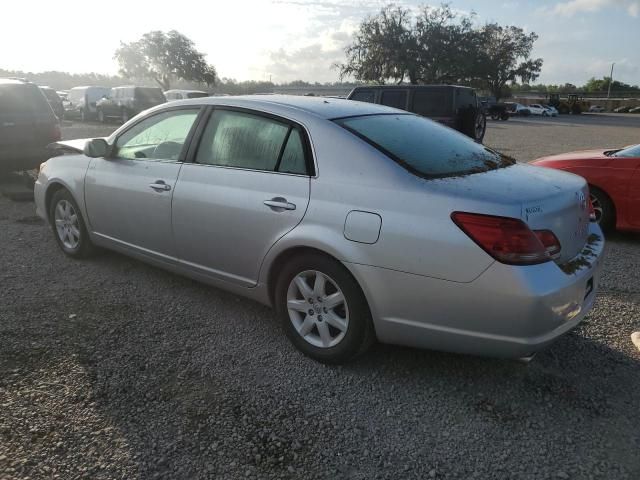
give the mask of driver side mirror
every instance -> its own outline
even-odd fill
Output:
[[[83,150],[85,155],[91,158],[96,158],[107,157],[111,148],[104,138],[96,138],[88,141],[86,143]]]

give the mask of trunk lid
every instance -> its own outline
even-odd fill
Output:
[[[428,181],[430,190],[443,192],[474,201],[476,207],[473,212],[505,216],[506,206],[519,207],[521,219],[533,230],[551,230],[561,243],[561,251],[559,257],[555,259],[558,264],[562,264],[576,256],[583,248],[587,241],[589,222],[589,198],[587,182],[581,177],[562,171],[523,164],[517,164],[506,168],[460,177],[432,181]],[[518,208],[511,211],[517,212]]]

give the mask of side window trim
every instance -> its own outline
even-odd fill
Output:
[[[293,128],[290,124],[282,144],[279,152],[276,164],[274,168],[274,172],[282,173],[280,171],[280,167],[283,155],[289,140]],[[306,158],[306,153],[305,156]]]
[[[197,128],[201,122],[206,109],[205,106],[199,105],[201,106],[180,106],[167,108],[160,111],[154,112],[141,118],[126,129],[117,133],[117,136],[113,139],[113,143],[110,145],[109,158],[116,159],[115,155],[118,141],[121,137],[137,125],[142,122],[155,116],[168,112],[199,109],[196,118],[187,135],[180,154],[177,160],[159,160],[159,162],[170,163],[186,163],[189,150],[190,150],[192,141]]]
[[[275,174],[311,177],[317,177],[317,172],[313,150],[308,130],[303,126],[292,120],[272,114],[244,107],[239,107],[228,105],[209,105],[204,110],[201,117],[196,122],[198,125],[191,140],[189,149],[186,156],[185,163],[192,163],[196,165],[221,168],[230,168]],[[206,127],[216,110],[241,112],[270,119],[287,125],[289,129],[279,155],[275,170],[274,171],[264,170],[254,170],[238,167],[234,167],[200,164],[195,161],[196,156],[203,138],[203,134]],[[296,174],[281,172],[277,171],[283,154],[291,132],[295,128],[299,129],[302,137],[307,174]]]

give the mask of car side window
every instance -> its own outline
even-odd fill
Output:
[[[365,102],[370,103],[375,103],[375,92],[371,90],[359,90],[354,93],[350,100]]]
[[[308,174],[307,168],[302,134],[298,128],[293,128],[291,131],[278,166],[278,171],[283,173],[302,174]]]
[[[406,110],[406,106],[407,92],[402,90],[386,90],[382,92],[381,104],[384,105],[395,108]]]
[[[285,141],[289,132],[290,126],[286,123],[250,113],[227,110],[215,110],[209,120],[203,133],[201,142],[196,157],[196,162],[202,164],[271,171],[275,170]]]
[[[148,117],[135,125],[118,137],[115,148],[115,158],[138,160],[170,160],[175,161],[179,160],[185,141],[198,115],[199,109],[186,109],[184,110],[172,110]]]

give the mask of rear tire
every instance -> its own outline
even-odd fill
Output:
[[[596,221],[604,232],[610,232],[615,229],[616,219],[616,215],[615,206],[609,196],[604,192],[596,187],[590,186],[591,201],[596,214]]]
[[[479,112],[476,116],[474,123],[474,138],[477,143],[482,143],[486,132],[487,119],[485,113]]]
[[[278,277],[274,298],[275,308],[286,334],[297,349],[306,355],[320,362],[334,364],[346,362],[367,350],[375,340],[375,334],[368,304],[360,287],[349,271],[338,261],[319,253],[310,253],[293,257],[284,267]],[[337,304],[335,298],[343,298]]]
[[[49,219],[54,236],[61,250],[67,255],[74,258],[85,258],[90,256],[95,252],[95,248],[89,237],[83,217],[77,204],[68,190],[64,189],[60,189],[53,194],[49,209]]]

